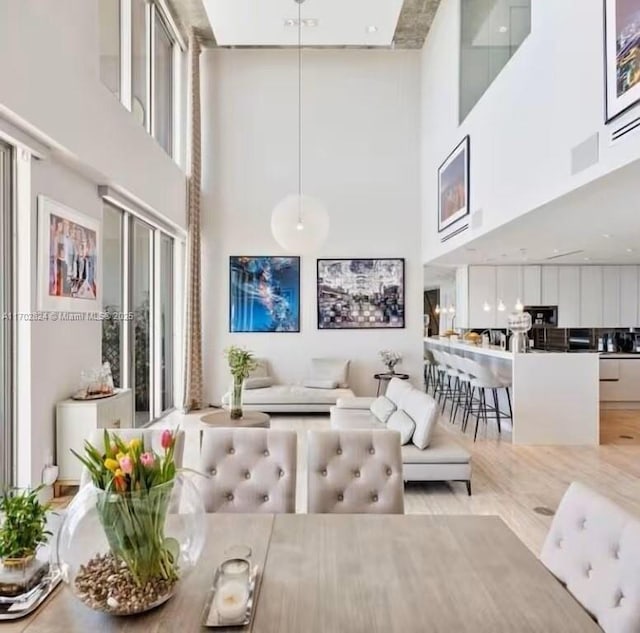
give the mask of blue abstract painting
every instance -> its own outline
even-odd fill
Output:
[[[300,257],[279,257],[231,256],[230,261],[230,332],[300,332]]]

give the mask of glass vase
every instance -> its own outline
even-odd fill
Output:
[[[52,564],[61,570],[63,579],[76,597],[92,609],[115,615],[130,615],[143,612],[158,606],[173,596],[180,583],[195,565],[203,548],[205,535],[204,508],[200,494],[192,481],[179,474],[174,480],[154,487],[147,491],[124,493],[99,489],[90,483],[83,487],[67,509],[53,551]]]
[[[243,412],[242,408],[243,402],[244,384],[244,380],[234,376],[232,385],[230,403],[230,418],[235,420],[243,418]]]

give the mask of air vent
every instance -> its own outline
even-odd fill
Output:
[[[573,251],[556,254],[547,258],[545,258],[545,261],[557,260],[558,259],[574,255],[580,254],[584,252],[583,250],[577,250]]]
[[[443,243],[447,241],[460,234],[469,228],[469,224],[465,224],[452,232],[441,238],[441,243]]]
[[[571,154],[571,173],[574,175],[598,163],[599,159],[599,134],[597,133],[572,149]]]

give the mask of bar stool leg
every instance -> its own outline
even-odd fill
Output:
[[[501,418],[499,406],[499,400],[497,390],[496,388],[492,389],[493,396],[493,400],[496,413],[496,418],[497,426],[499,434],[501,434]]]
[[[479,423],[481,416],[484,420],[484,413],[486,413],[484,406],[484,388],[479,388],[479,401],[478,408],[476,412],[476,421],[474,435],[474,442],[476,442]]]
[[[509,416],[512,421],[513,419],[513,413],[511,399],[510,392],[510,388],[506,386],[506,392],[508,401],[509,411]]]
[[[475,396],[475,387],[471,386],[471,388],[468,392],[468,397],[463,418],[462,431],[463,433],[466,432],[467,427],[470,415],[472,411],[473,405],[473,400]]]

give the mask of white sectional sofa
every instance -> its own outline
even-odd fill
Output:
[[[311,359],[308,377],[300,384],[276,384],[271,374],[268,360],[258,358],[258,365],[247,380],[243,396],[243,408],[247,410],[255,410],[267,413],[326,413],[342,398],[354,398],[354,393],[348,386],[349,360],[328,358]],[[223,406],[228,406],[231,394],[227,391],[222,400]]]
[[[471,495],[471,455],[456,443],[446,431],[438,426],[439,409],[433,398],[427,394],[398,379],[392,379],[389,384],[386,395],[379,398],[342,398],[330,409],[331,425],[334,429],[389,428],[400,431],[402,443],[403,475],[405,481],[457,481],[466,483],[468,495]]]

